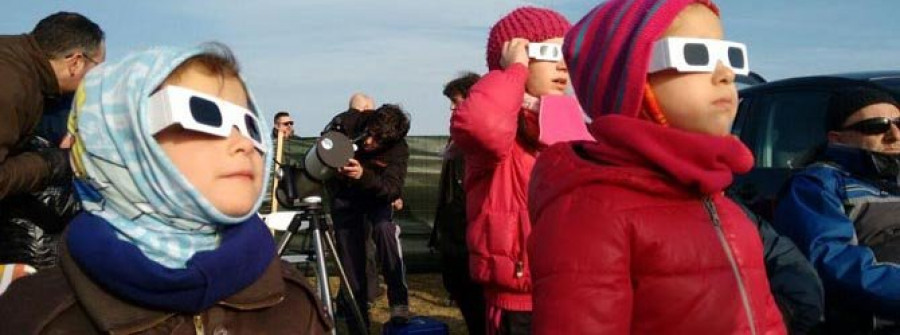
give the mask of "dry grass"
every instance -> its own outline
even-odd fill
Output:
[[[449,326],[450,334],[458,335],[467,333],[464,321],[459,310],[456,306],[449,303],[447,294],[442,285],[441,274],[407,274],[407,281],[409,285],[409,293],[410,309],[412,314],[427,316],[442,321]],[[379,297],[370,311],[371,315],[371,321],[370,334],[382,334],[382,324],[389,320],[389,310],[386,294]],[[337,292],[338,282],[336,277],[331,277],[330,281],[333,295]],[[346,334],[346,327],[339,322],[338,334]],[[314,277],[310,279],[311,283],[315,281]]]

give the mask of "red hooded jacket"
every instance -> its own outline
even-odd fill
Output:
[[[508,310],[531,311],[531,282],[525,244],[530,233],[530,224],[527,207],[527,189],[536,153],[518,135],[518,120],[521,109],[529,70],[522,64],[514,64],[504,70],[491,71],[472,87],[466,100],[461,103],[451,119],[451,136],[465,156],[466,162],[464,183],[467,196],[467,216],[469,224],[467,231],[470,270],[474,280],[484,284],[487,303]]]
[[[746,172],[752,165],[752,156],[747,148],[734,137],[719,137],[690,133],[623,116],[605,116],[595,119],[592,128],[598,142],[578,142],[554,145],[543,152],[535,167],[530,192],[531,213],[534,225],[530,249],[534,287],[533,332],[538,334],[785,334],[780,313],[770,293],[759,234],[740,207],[724,196],[722,190],[731,183],[732,174]]]

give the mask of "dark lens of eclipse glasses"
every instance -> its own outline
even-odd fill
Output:
[[[223,118],[220,110],[214,102],[198,97],[192,96],[189,101],[189,106],[193,119],[197,122],[204,125],[212,127],[221,127],[223,123]]]

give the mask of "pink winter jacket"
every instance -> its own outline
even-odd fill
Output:
[[[523,143],[517,135],[519,115],[521,111],[528,71],[524,65],[515,64],[506,69],[491,71],[472,87],[466,100],[461,103],[451,119],[450,135],[465,155],[466,166],[464,183],[467,197],[467,217],[468,221],[467,238],[471,275],[475,281],[484,284],[487,303],[507,310],[526,311],[532,310],[531,295],[531,279],[526,247],[531,228],[527,205],[527,194],[531,171],[535,162],[536,152]]]

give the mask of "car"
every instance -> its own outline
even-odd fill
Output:
[[[873,86],[888,90],[900,101],[900,71],[880,71],[811,76],[786,79],[763,83],[760,76],[753,81],[744,81],[745,86],[739,90],[739,105],[732,132],[742,140],[754,154],[755,166],[748,174],[737,176],[728,191],[730,195],[767,220],[771,220],[779,192],[793,171],[804,167],[815,155],[816,148],[826,142],[825,115],[830,97],[838,89],[855,86]]]

